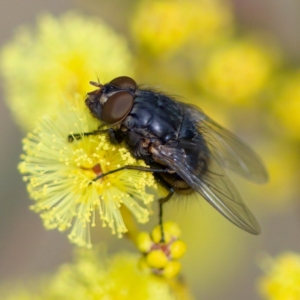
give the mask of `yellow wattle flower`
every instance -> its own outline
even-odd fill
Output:
[[[98,77],[103,83],[121,75],[133,75],[132,58],[125,39],[116,33],[100,19],[89,16],[84,16],[73,12],[69,12],[59,17],[55,17],[48,14],[39,16],[36,27],[23,26],[18,29],[13,39],[5,45],[0,52],[0,71],[4,79],[4,89],[7,105],[11,110],[16,121],[25,131],[30,130],[42,114],[56,114],[59,105],[67,99],[73,100],[74,94],[84,95],[91,90],[89,81]]]
[[[68,139],[68,134],[94,131],[99,125],[99,121],[91,117],[87,109],[82,109],[82,99],[78,98],[71,101],[74,105],[70,106],[68,101],[56,116],[44,116],[36,129],[27,135],[23,142],[24,152],[19,168],[22,173],[27,175],[23,178],[28,182],[28,190],[31,198],[35,200],[35,204],[31,206],[34,211],[40,213],[46,228],[51,229],[56,228],[62,231],[71,228],[70,240],[78,245],[91,246],[90,226],[96,226],[97,221],[100,217],[103,226],[109,226],[114,234],[120,236],[127,231],[120,210],[121,206],[125,206],[135,217],[138,222],[144,223],[148,221],[150,210],[149,206],[154,199],[153,195],[146,192],[146,188],[156,187],[152,173],[129,170],[125,170],[114,173],[93,182],[97,176],[125,165],[138,165],[145,166],[144,161],[136,161],[124,147],[117,145],[112,145],[109,141],[107,135],[88,136],[70,143]]]

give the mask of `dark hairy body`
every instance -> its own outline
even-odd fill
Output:
[[[197,192],[224,216],[233,223],[244,230],[253,234],[260,234],[260,228],[254,216],[243,202],[238,192],[226,174],[225,169],[230,169],[245,178],[256,183],[265,183],[268,179],[268,175],[259,157],[245,144],[233,134],[219,125],[202,112],[198,107],[181,102],[160,92],[152,90],[139,88],[133,79],[125,76],[114,78],[110,83],[103,85],[99,83],[91,82],[98,89],[87,94],[86,104],[93,116],[101,121],[99,128],[91,132],[73,134],[69,136],[69,142],[84,136],[100,134],[108,134],[112,143],[124,143],[134,158],[143,160],[149,167],[134,166],[128,165],[98,176],[94,180],[125,169],[139,170],[153,173],[158,183],[165,187],[169,192],[166,197],[159,199],[160,211],[159,217],[163,236],[162,221],[162,205],[171,198],[174,193],[183,194],[189,194]]]

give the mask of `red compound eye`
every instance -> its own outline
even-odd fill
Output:
[[[132,78],[125,76],[121,76],[114,79],[110,82],[110,84],[120,88],[121,89],[135,89],[137,88],[137,84],[136,83]]]
[[[121,91],[114,94],[108,98],[103,107],[101,118],[105,123],[109,124],[113,124],[117,123],[121,121],[127,116],[131,109],[133,105],[133,101],[134,99],[132,95],[128,92],[124,91]]]

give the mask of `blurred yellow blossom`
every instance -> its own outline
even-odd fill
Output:
[[[274,110],[276,115],[279,119],[284,127],[284,134],[289,137],[299,140],[300,138],[300,79],[300,70],[298,70],[285,74],[276,82],[275,91],[272,100],[272,106]],[[281,131],[278,127],[274,130],[281,132]],[[280,125],[276,123],[277,126]]]
[[[276,258],[267,257],[263,262],[262,260],[262,266],[266,273],[264,277],[260,278],[259,283],[259,288],[260,292],[264,299],[271,300],[300,300],[300,255],[296,253],[288,252],[282,254]]]
[[[97,180],[93,181],[97,176],[126,165],[145,165],[143,161],[136,161],[125,148],[113,145],[108,141],[107,135],[88,136],[72,142],[68,141],[68,134],[88,132],[96,129],[100,122],[91,116],[88,111],[81,108],[81,97],[73,98],[72,106],[68,100],[56,116],[44,116],[36,129],[27,135],[23,142],[25,154],[22,155],[22,161],[19,166],[21,173],[27,174],[24,178],[28,183],[28,189],[30,196],[37,202],[31,207],[34,211],[40,213],[46,228],[50,229],[57,228],[61,231],[72,228],[69,236],[71,241],[80,245],[91,246],[90,231],[90,226],[95,226],[98,213],[104,227],[108,225],[120,237],[127,229],[122,218],[120,208],[123,204],[136,218],[141,223],[147,222],[150,210],[149,205],[153,200],[154,196],[145,191],[146,187],[155,186],[154,178],[151,173],[132,170],[125,170],[114,173]]]
[[[199,81],[202,87],[207,93],[227,102],[231,104],[238,104],[253,101],[252,97],[256,96],[266,84],[274,67],[277,57],[272,49],[249,39],[228,42],[220,46],[213,51],[207,60],[206,66],[200,70]]]
[[[57,112],[57,105],[63,102],[65,98],[72,100],[75,93],[85,95],[90,89],[88,82],[98,76],[102,82],[124,74],[129,75],[133,74],[132,65],[132,58],[125,39],[117,34],[107,25],[98,18],[83,16],[70,12],[57,18],[47,14],[42,16],[38,19],[36,29],[25,26],[18,29],[13,40],[4,46],[0,54],[0,70],[4,78],[4,87],[7,103],[19,125],[25,130],[32,129],[38,118],[44,114],[52,114]]]
[[[186,0],[188,1],[180,0],[176,1],[166,0],[160,1],[156,0],[152,1],[146,0],[141,2],[136,13],[132,18],[132,31],[133,37],[140,50],[145,51],[154,56],[168,54],[172,54],[177,51],[186,44],[199,46],[210,44],[219,38],[223,38],[231,32],[232,16],[228,4],[218,0]]]
[[[80,251],[74,263],[65,264],[60,267],[57,273],[38,285],[35,290],[25,290],[21,293],[15,288],[16,292],[11,292],[6,299],[14,300],[25,299],[46,300],[50,299],[61,300],[71,300],[94,299],[105,300],[109,299],[116,300],[155,300],[159,299],[168,300],[185,300],[192,299],[189,294],[186,287],[181,284],[182,291],[178,292],[178,288],[179,283],[170,282],[167,280],[149,273],[142,272],[137,268],[138,256],[130,253],[121,253],[103,261],[96,251]],[[31,295],[31,297],[24,297]]]

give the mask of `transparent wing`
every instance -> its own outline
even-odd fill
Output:
[[[232,133],[216,123],[197,108],[191,105],[184,104],[189,112],[198,130],[204,137],[210,150],[210,154],[220,165],[229,169],[249,180],[256,183],[264,183],[268,181],[268,174],[260,158],[244,143]]]
[[[176,149],[176,148],[164,145],[160,145],[157,150],[158,158],[167,165],[169,166],[196,191],[200,194],[214,207],[224,216],[233,223],[244,230],[253,234],[260,234],[260,226],[253,215],[243,202],[238,192],[226,175],[221,167],[211,159],[209,162],[209,168],[203,173],[205,174],[198,175],[194,173],[195,168],[186,163],[186,156],[183,149]]]

